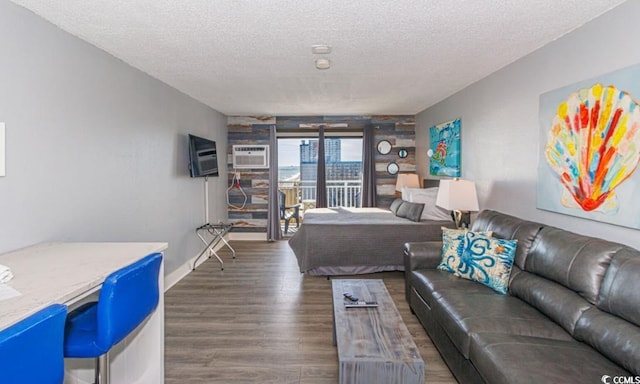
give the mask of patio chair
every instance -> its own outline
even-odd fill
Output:
[[[279,197],[280,219],[285,221],[285,228],[284,233],[287,234],[289,226],[291,219],[295,219],[296,223],[296,228],[300,227],[299,226],[300,214],[300,204],[289,206],[286,205],[286,195],[283,191],[278,191]]]

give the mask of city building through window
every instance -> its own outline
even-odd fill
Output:
[[[360,206],[360,196],[362,185],[362,137],[327,137],[325,141],[325,159],[328,207],[355,207]],[[296,203],[303,203],[305,209],[313,207],[316,195],[316,180],[318,156],[318,138],[278,138],[279,187],[287,196],[287,204]]]

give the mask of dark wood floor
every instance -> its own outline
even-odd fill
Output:
[[[286,241],[273,242],[232,242],[238,257],[233,262],[229,252],[220,251],[226,269],[221,272],[216,259],[210,259],[169,290],[165,295],[166,384],[207,383],[337,383],[338,369],[336,347],[332,345],[332,318],[331,283],[326,278],[300,275],[295,258]],[[416,318],[412,315],[404,298],[403,274],[399,272],[359,275],[358,278],[382,278],[417,345],[426,364],[426,381],[430,383],[455,383],[454,379]]]

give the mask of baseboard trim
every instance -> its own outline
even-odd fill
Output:
[[[267,241],[267,237],[265,232],[235,232],[231,231],[233,232],[228,233],[230,240],[243,241]]]
[[[192,267],[198,256],[197,254],[174,271],[165,276],[165,292],[193,271],[194,268]],[[235,233],[232,232],[227,234],[223,237],[228,241],[267,241],[266,233],[237,232]],[[219,242],[214,248],[216,252],[224,246],[225,246],[223,242]],[[210,258],[203,256],[198,261],[197,267]]]
[[[174,271],[165,276],[165,292],[169,290],[173,286],[194,270],[193,266],[195,262],[199,255],[195,255],[190,259],[179,267]],[[197,266],[196,264],[195,269],[210,258],[203,255],[198,261]],[[215,252],[225,246],[223,242],[219,242],[214,248]],[[228,241],[230,240],[228,233],[224,238]],[[216,262],[218,261],[214,260]]]

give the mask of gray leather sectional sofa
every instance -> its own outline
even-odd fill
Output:
[[[442,243],[438,242],[406,243],[405,250],[406,298],[458,381],[464,383],[588,383],[617,382],[640,382],[640,252],[626,246],[577,234],[488,210],[479,214],[472,227],[474,231],[493,231],[493,237],[519,240],[507,295],[502,295],[481,284],[460,278],[435,268],[440,263]]]

